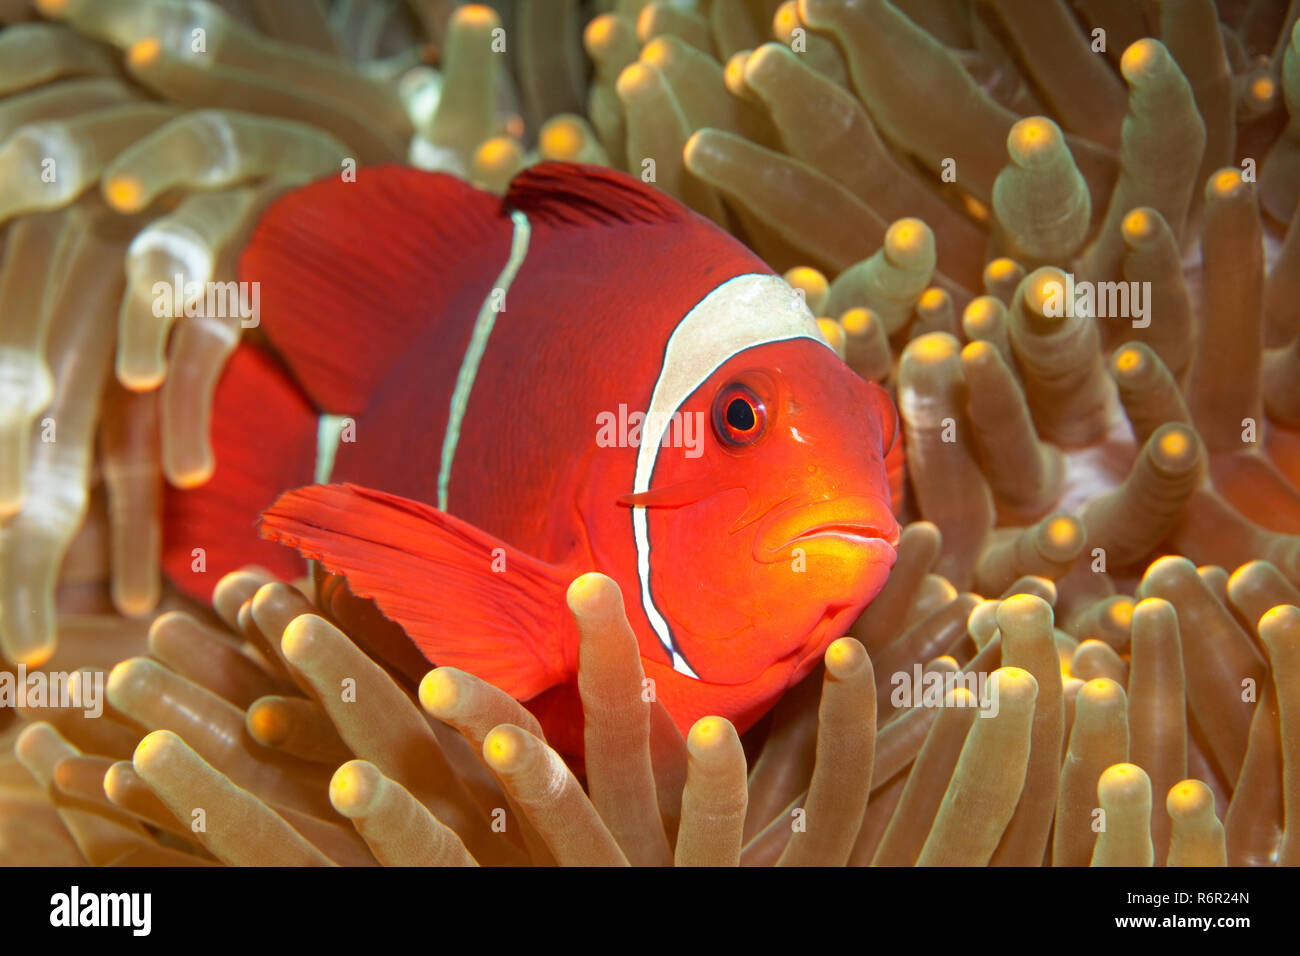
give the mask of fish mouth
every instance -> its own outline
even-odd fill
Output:
[[[899,541],[900,528],[888,505],[875,497],[862,495],[846,495],[837,498],[802,504],[777,512],[763,522],[755,539],[755,557],[764,564],[776,561],[791,547],[801,542],[819,539],[835,539],[883,552],[882,544],[889,551],[881,557],[892,558]]]

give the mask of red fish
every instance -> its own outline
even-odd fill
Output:
[[[573,578],[597,569],[617,580],[655,692],[684,732],[702,715],[723,714],[743,732],[807,672],[880,590],[895,559],[898,529],[890,504],[901,489],[902,459],[895,411],[886,391],[854,374],[828,346],[800,296],[735,239],[670,198],[624,175],[595,167],[544,163],[519,175],[503,199],[447,176],[394,167],[362,170],[354,183],[331,178],[285,195],[264,216],[241,260],[241,279],[261,282],[262,328],[273,351],[241,344],[220,381],[212,426],[218,468],[207,486],[169,495],[167,571],[182,588],[206,597],[219,574],[254,560],[289,578],[304,571],[294,552],[250,549],[248,529],[261,511],[261,534],[318,561],[395,622],[428,662],[461,667],[529,703],[556,749],[581,753],[582,723],[576,692],[577,634],[563,596]],[[206,570],[193,571],[197,547],[205,548]]]

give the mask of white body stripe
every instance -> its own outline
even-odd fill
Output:
[[[318,417],[317,451],[313,481],[317,484],[325,484],[329,482],[346,418],[342,416],[322,412]]]
[[[506,294],[527,253],[530,233],[529,223],[523,213],[515,211],[512,215],[514,227],[510,254],[506,264],[479,311],[453,394],[443,446],[438,483],[438,507],[445,512],[448,484],[461,424],[478,367],[494,324],[496,312],[494,297]],[[317,451],[314,478],[317,484],[327,483],[333,470],[337,449],[346,418],[323,412],[318,419]]]
[[[462,423],[476,375],[494,325],[497,312],[496,296],[505,296],[527,254],[530,236],[530,225],[523,212],[515,211],[510,214],[514,225],[510,254],[506,264],[479,310],[467,349],[460,368],[450,405],[448,420],[442,449],[437,489],[437,508],[447,512],[449,479]]]
[[[745,274],[720,284],[685,315],[670,337],[652,397],[638,451],[633,491],[637,494],[648,492],[660,446],[673,412],[723,364],[742,351],[764,344],[805,337],[829,348],[803,298],[777,275]],[[650,550],[645,507],[634,507],[632,513],[642,605],[648,620],[672,660],[674,669],[688,676],[697,677],[673,643],[669,627],[655,605],[650,586]]]

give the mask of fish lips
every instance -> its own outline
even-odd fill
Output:
[[[859,495],[845,495],[839,497],[800,504],[772,514],[762,522],[754,539],[754,558],[761,563],[774,563],[788,557],[792,548],[808,543],[824,542],[845,545],[852,549],[864,549],[872,553],[875,559],[892,566],[896,556],[900,528],[888,504],[873,496]]]

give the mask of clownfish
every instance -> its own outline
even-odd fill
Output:
[[[887,392],[852,372],[827,343],[802,297],[740,242],[666,195],[607,168],[547,162],[519,174],[501,197],[448,176],[399,167],[362,168],[351,183],[334,176],[285,194],[264,213],[240,259],[240,280],[260,283],[262,340],[237,346],[217,387],[211,428],[217,467],[206,485],[167,493],[164,569],[179,588],[204,599],[221,573],[255,562],[290,580],[312,559],[380,611],[391,632],[375,641],[380,658],[417,677],[433,664],[459,666],[527,703],[556,749],[580,755],[583,725],[576,684],[578,633],[564,598],[573,579],[597,569],[618,582],[647,677],[683,734],[702,715],[722,715],[742,733],[808,672],[880,590],[894,562],[899,530],[892,508],[902,490],[902,451],[896,412]],[[201,546],[207,563],[197,572],[191,554]]]

